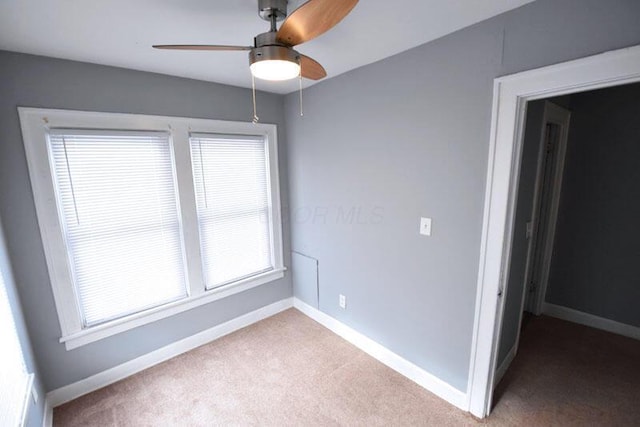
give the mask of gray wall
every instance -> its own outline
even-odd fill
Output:
[[[552,303],[634,326],[640,325],[640,206],[640,84],[571,95],[572,114],[554,249],[546,300]]]
[[[524,288],[526,264],[529,241],[526,237],[526,223],[531,221],[541,134],[541,130],[545,104],[543,100],[528,102],[525,132],[517,197],[510,269],[508,283],[505,295],[505,307],[499,346],[499,350],[497,368],[501,365],[508,353],[515,344],[518,333]]]
[[[34,387],[38,395],[38,401],[36,404],[30,396],[28,401],[29,405],[27,415],[27,427],[38,427],[42,426],[44,414],[44,392],[38,367],[33,352],[30,339],[28,334],[21,307],[20,300],[17,293],[17,287],[12,272],[4,237],[3,228],[0,223],[0,267],[7,289],[6,288],[9,301],[13,314],[26,365],[28,372],[34,374]]]
[[[305,117],[296,117],[298,102],[295,93],[285,97],[289,159],[292,237],[292,249],[319,260],[320,309],[366,335],[461,390],[466,390],[472,335],[489,137],[493,78],[503,75],[640,43],[640,1],[541,0],[395,56],[315,85],[305,92]],[[428,238],[418,235],[419,216],[433,217],[433,235]],[[338,308],[338,293],[347,295],[347,311]],[[300,214],[317,210],[328,213],[323,217]],[[351,211],[354,216],[339,215]]]
[[[259,94],[262,120],[283,125],[287,116],[287,132],[280,132],[283,204],[287,208],[286,174],[287,154],[291,157],[290,166],[292,248],[319,260],[320,308],[462,390],[466,388],[473,320],[491,108],[492,80],[498,76],[640,43],[640,3],[635,0],[541,0],[414,49],[319,84],[305,91],[305,118],[297,117],[297,95],[286,96],[283,115],[282,96]],[[78,380],[269,303],[292,295],[288,278],[68,352],[57,342],[60,334],[36,220],[16,105],[243,120],[250,116],[250,95],[248,90],[142,72],[3,52],[0,58],[0,210],[19,294],[46,391]],[[433,217],[433,235],[428,238],[417,235],[419,215]],[[348,296],[347,311],[337,309],[338,292]],[[285,252],[290,251],[285,232]]]
[[[4,223],[9,253],[34,351],[38,358],[44,388],[48,391],[74,382],[273,302],[292,295],[291,282],[288,275],[283,279],[102,340],[68,352],[58,341],[61,335],[40,238],[16,106],[89,110],[110,112],[151,114],[246,121],[251,118],[251,94],[249,90],[143,72],[6,52],[0,52],[0,176],[0,216]],[[287,207],[286,142],[283,115],[283,100],[281,96],[258,93],[261,120],[266,123],[276,123],[279,127],[280,158],[283,206]],[[285,253],[289,254],[288,226],[285,226]],[[285,264],[290,266],[290,257],[286,256]]]

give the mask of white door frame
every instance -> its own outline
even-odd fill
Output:
[[[527,101],[631,83],[640,81],[640,45],[499,78],[494,81],[494,92],[482,235],[481,241],[475,319],[467,393],[469,401],[469,410],[473,415],[482,418],[489,414],[491,406],[499,336],[504,308],[503,292],[509,272],[513,226],[515,211],[515,195],[518,185],[526,107]]]
[[[539,226],[540,222],[539,213],[541,200],[543,192],[543,166],[545,162],[546,150],[546,125],[550,123],[560,126],[560,133],[556,149],[556,156],[554,160],[552,181],[547,184],[551,193],[547,222],[545,230],[544,248],[542,248],[542,262],[540,266],[540,279],[529,308],[536,315],[540,315],[547,290],[558,212],[559,208],[570,121],[571,111],[545,100],[541,132],[539,143],[539,152],[534,193],[534,200],[530,219],[533,225],[533,230],[528,243],[527,258],[525,270],[525,290],[520,311],[520,324],[526,298],[529,292],[529,284],[534,273],[533,268],[534,250],[537,250],[535,243],[540,232]],[[520,328],[518,328],[518,336],[516,340],[516,347],[519,343]]]

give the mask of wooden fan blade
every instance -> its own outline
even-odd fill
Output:
[[[153,45],[153,48],[159,49],[182,50],[212,51],[244,51],[251,50],[253,47],[245,46],[216,45]]]
[[[319,80],[327,76],[326,72],[322,65],[313,59],[307,56],[300,54],[300,59],[301,73],[303,77],[313,80]]]
[[[355,6],[359,0],[309,0],[289,15],[285,20],[277,33],[277,39],[282,43],[293,46],[309,41],[329,30],[341,21]]]

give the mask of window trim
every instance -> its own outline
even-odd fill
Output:
[[[133,328],[156,321],[284,277],[282,226],[277,141],[277,129],[275,124],[254,123],[162,116],[18,107],[28,166],[42,241],[61,331],[60,341],[70,350]],[[173,154],[186,263],[187,297],[91,327],[83,327],[81,316],[71,276],[55,194],[47,145],[47,131],[54,128],[91,129],[126,131],[156,131],[169,132]],[[205,289],[201,264],[200,240],[197,219],[189,137],[195,133],[211,133],[237,135],[259,135],[265,137],[268,149],[269,190],[273,243],[274,269],[210,290]]]
[[[21,357],[21,370],[25,379],[21,405],[18,417],[18,426],[22,427],[26,426],[28,419],[28,414],[31,398],[35,399],[35,394],[34,384],[35,374],[29,370],[26,358],[26,351],[23,339],[18,330],[18,319],[20,316],[19,310],[12,306],[11,301],[9,288],[11,283],[15,283],[13,274],[6,258],[8,256],[4,231],[0,225],[0,287],[4,287],[0,291],[5,293],[8,312],[11,322],[8,326],[13,330],[16,343],[19,348]]]

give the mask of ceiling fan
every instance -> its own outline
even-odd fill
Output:
[[[254,37],[254,46],[205,45],[153,45],[159,49],[218,51],[249,51],[249,60],[252,76],[256,78],[275,81],[286,80],[298,77],[319,80],[327,76],[324,67],[313,59],[296,51],[293,47],[313,39],[326,32],[340,22],[357,4],[358,0],[310,0],[295,10],[287,17],[287,0],[258,0],[259,16],[263,19],[270,22],[270,30]],[[278,30],[277,22],[285,20]]]

